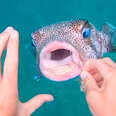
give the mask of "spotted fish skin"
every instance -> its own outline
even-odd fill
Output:
[[[104,24],[102,30],[100,31],[95,28],[95,26],[86,20],[79,20],[75,21],[67,21],[56,24],[53,24],[42,28],[32,33],[32,38],[33,43],[36,48],[37,55],[37,59],[41,58],[39,57],[41,52],[45,46],[49,45],[51,42],[58,41],[64,43],[66,43],[70,45],[75,48],[78,53],[81,60],[82,61],[84,62],[85,61],[88,59],[95,58],[99,58],[103,57],[103,54],[108,52],[112,51],[112,47],[111,46],[112,40],[114,36],[115,28],[109,24]],[[41,60],[38,60],[38,61],[39,62]],[[88,34],[89,32],[89,36]]]
[[[58,40],[59,41],[63,41],[69,43],[73,46],[78,50],[79,50],[82,55],[83,59],[93,58],[102,57],[104,53],[111,51],[111,48],[109,47],[111,43],[112,38],[109,38],[109,35],[101,31],[101,32],[96,29],[93,25],[84,20],[78,20],[76,21],[66,22],[62,22],[58,24],[55,24],[48,26],[42,28],[33,33],[32,32],[33,42],[34,44],[37,48],[39,52],[43,47],[44,46],[48,43],[52,41]],[[84,39],[82,35],[82,29],[85,27],[83,26],[90,28],[92,32],[90,37],[88,39]],[[87,25],[83,25],[87,22],[88,23]]]

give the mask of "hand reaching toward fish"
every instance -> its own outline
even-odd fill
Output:
[[[83,68],[83,70],[81,74],[81,78],[84,82],[85,92],[86,94],[86,98],[89,105],[90,109],[94,116],[116,116],[116,64],[109,58],[105,58],[101,59],[97,59],[99,60],[94,59],[88,60],[85,64]]]
[[[3,53],[4,49],[8,49],[7,50],[6,58],[4,64],[3,72],[2,74],[1,67],[1,60],[0,61],[0,116],[30,116],[32,112],[33,112],[45,102],[54,100],[53,99],[53,96],[52,96],[48,94],[38,95],[33,98],[27,102],[25,103],[21,103],[18,98],[18,89],[17,85],[18,75],[18,54],[19,40],[19,36],[18,32],[11,27],[8,27],[4,32],[0,34],[0,60],[1,58]]]

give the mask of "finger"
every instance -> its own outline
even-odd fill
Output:
[[[17,88],[17,82],[18,68],[18,52],[19,44],[18,46],[19,42],[19,35],[17,31],[15,29],[11,34],[9,38],[7,48],[7,52],[5,61],[4,65],[3,80],[4,81],[10,86],[12,86],[12,90],[13,89]]]
[[[102,60],[113,67],[116,68],[116,65],[110,58],[106,57],[108,58],[103,58]]]
[[[81,78],[84,82],[84,86],[86,87],[86,92],[87,94],[91,92],[92,91],[93,92],[94,91],[98,91],[99,90],[99,86],[97,84],[95,79],[93,78],[95,77],[91,77],[93,76],[89,73],[84,71],[81,73]]]
[[[90,73],[94,78],[96,81],[97,82],[98,82],[104,79],[101,75],[102,74],[95,72],[97,73],[93,74]]]
[[[104,78],[104,77],[109,77],[109,73],[108,72],[111,72],[112,71],[112,67],[110,65],[104,62],[102,59],[97,60],[97,59],[91,59],[86,62],[83,68],[83,71],[92,71],[92,70],[96,70],[98,73],[101,74],[101,75]],[[107,73],[108,73],[108,74]]]
[[[101,80],[98,82],[97,83],[99,87],[99,88],[103,88],[104,80]]]
[[[42,95],[38,95],[33,98],[27,102],[26,103],[22,103],[22,106],[23,108],[21,112],[25,112],[26,111],[27,112],[28,116],[29,116],[38,108],[44,103],[46,102],[53,101],[53,96],[48,94],[40,94]],[[24,109],[25,111],[23,111]]]
[[[96,100],[100,101],[101,99],[100,92],[98,91],[101,91],[101,87],[100,89],[99,86],[96,82],[94,78],[93,79],[92,75],[87,72],[82,72],[81,74],[81,78],[84,82],[85,89],[86,91],[85,90],[86,94],[86,98],[88,103],[92,108],[94,103],[95,105],[95,100]],[[97,107],[99,104],[96,104]],[[94,97],[94,101],[93,99]]]
[[[0,62],[0,82],[2,78],[1,69],[1,60]]]
[[[104,81],[104,79],[99,72],[94,70],[95,71],[89,71],[89,72],[95,80],[98,86],[101,87]]]
[[[3,51],[5,48],[7,44],[7,42],[12,31],[13,31],[13,27],[7,27],[4,32],[0,34],[0,81],[2,76],[1,71],[1,58]]]
[[[89,70],[89,72],[94,78],[99,86],[100,87],[101,87],[101,83],[102,84],[104,79],[98,70],[94,68],[95,69]]]
[[[13,30],[13,27],[10,27],[6,28],[4,32],[0,34],[0,59],[2,55],[2,53],[7,43],[9,37]]]

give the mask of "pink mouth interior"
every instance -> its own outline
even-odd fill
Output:
[[[42,50],[40,54],[40,69],[41,71],[45,76],[46,77],[51,80],[56,81],[61,81],[68,80],[74,78],[74,77],[79,75],[81,72],[81,68],[82,70],[83,63],[78,52],[77,53],[76,49],[69,44],[64,42],[56,41],[54,41],[50,43],[45,46]]]

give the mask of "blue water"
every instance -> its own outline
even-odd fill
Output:
[[[21,101],[24,102],[28,100],[34,96],[38,94],[45,93],[49,93],[54,95],[55,99],[53,102],[51,102],[44,104],[41,108],[36,110],[37,111],[32,114],[32,116],[91,116],[91,114],[88,108],[88,106],[86,102],[84,93],[81,92],[79,83],[76,78],[69,81],[57,83],[49,80],[44,77],[40,74],[39,73],[39,78],[36,77],[38,73],[37,72],[35,56],[35,53],[31,45],[31,32],[32,32],[41,27],[47,25],[58,22],[75,19],[81,18],[83,19],[87,19],[93,23],[99,29],[101,29],[103,23],[107,21],[116,26],[116,1],[114,0],[0,0],[0,30],[2,31],[6,26],[11,25],[15,27],[20,33],[20,52],[19,75],[19,96]],[[109,56],[110,57],[115,61],[116,53],[107,53],[109,54],[105,54],[105,56]]]

